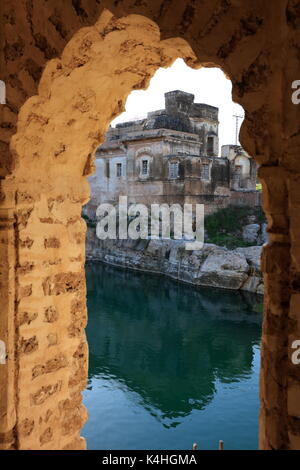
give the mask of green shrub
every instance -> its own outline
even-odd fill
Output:
[[[206,243],[212,243],[232,249],[239,247],[251,246],[253,243],[247,243],[243,240],[242,235],[243,228],[248,222],[247,220],[248,216],[255,216],[257,223],[261,224],[266,221],[264,214],[261,207],[257,207],[253,208],[248,206],[242,207],[229,206],[205,217]]]

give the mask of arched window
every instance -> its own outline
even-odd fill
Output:
[[[141,155],[141,156],[137,158],[136,165],[137,171],[139,178],[143,179],[147,179],[150,175],[151,167],[152,157],[148,155]]]

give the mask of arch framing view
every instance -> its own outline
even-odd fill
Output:
[[[91,0],[59,2],[25,2],[21,7],[14,1],[5,1],[1,14],[5,32],[1,58],[1,79],[6,83],[6,104],[1,104],[0,205],[1,236],[0,251],[0,338],[5,343],[7,359],[1,366],[0,391],[0,446],[5,449],[85,449],[85,442],[79,434],[88,414],[82,404],[81,392],[86,385],[88,352],[84,329],[86,325],[85,248],[85,223],[81,218],[82,207],[89,199],[88,177],[93,171],[93,151],[102,142],[110,121],[123,110],[127,96],[134,89],[145,88],[158,67],[167,67],[180,56],[192,67],[218,66],[232,79],[234,100],[243,106],[246,116],[241,133],[241,143],[261,166],[259,172],[263,187],[264,208],[268,218],[269,244],[264,247],[263,264],[265,287],[264,325],[262,342],[260,444],[261,449],[300,449],[300,367],[291,362],[291,342],[300,339],[299,308],[300,304],[299,267],[300,260],[298,218],[299,210],[299,106],[294,105],[291,99],[293,81],[300,77],[298,50],[300,28],[297,16],[300,3],[294,0],[272,2],[223,0],[196,2],[186,0],[158,2],[110,1],[100,2]]]

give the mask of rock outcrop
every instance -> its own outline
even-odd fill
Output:
[[[250,243],[254,243],[257,241],[260,229],[260,225],[255,223],[251,224],[249,224],[244,227],[243,230],[243,240],[246,242]]]
[[[199,286],[206,286],[237,290],[241,289],[263,295],[263,282],[260,267],[261,246],[256,246],[231,250],[211,244],[205,244],[201,251],[186,251],[184,240],[100,240],[96,237],[95,229],[89,228],[87,233],[86,254],[88,261],[100,261],[113,265],[141,271],[161,274],[177,280]]]
[[[263,244],[268,242],[267,223],[260,223],[254,222],[256,223],[251,223],[244,226],[243,229],[242,234],[242,238],[244,242],[253,244],[254,245],[263,245]]]

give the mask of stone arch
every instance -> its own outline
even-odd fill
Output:
[[[232,163],[233,163],[233,187],[237,189],[243,188],[247,188],[247,180],[249,179],[251,170],[250,157],[248,158],[245,156],[236,156]]]
[[[110,121],[124,109],[125,100],[132,89],[144,88],[158,67],[169,65],[179,56],[197,65],[195,54],[184,40],[160,40],[159,29],[150,19],[136,15],[130,15],[118,20],[106,9],[94,26],[80,29],[66,46],[60,58],[52,59],[47,63],[38,87],[38,94],[28,99],[18,114],[17,131],[11,140],[11,150],[15,160],[15,169],[12,177],[7,177],[2,186],[4,192],[14,191],[18,244],[16,264],[18,265],[16,317],[20,347],[14,354],[20,368],[15,383],[20,393],[20,401],[15,406],[15,418],[18,429],[18,448],[81,448],[84,444],[78,433],[86,419],[86,412],[81,402],[81,391],[85,386],[87,374],[87,347],[85,338],[86,314],[84,266],[85,223],[81,217],[82,206],[89,200],[89,186],[87,178],[94,170],[94,150],[103,140]],[[80,139],[74,137],[79,132]]]
[[[153,157],[153,152],[151,147],[147,146],[144,146],[137,149],[136,154],[135,152],[136,157],[140,157],[144,155],[148,155],[152,157]]]
[[[87,350],[83,331],[85,323],[84,242],[85,226],[80,217],[81,205],[90,197],[86,177],[93,171],[93,149],[100,142],[110,120],[121,110],[127,94],[136,87],[144,87],[157,67],[171,63],[180,54],[191,65],[218,65],[233,81],[233,97],[247,112],[241,131],[241,141],[245,149],[261,164],[260,177],[263,183],[264,205],[269,221],[270,244],[264,248],[263,265],[266,289],[261,381],[261,447],[265,449],[300,448],[299,371],[290,362],[290,342],[300,335],[298,318],[300,261],[298,239],[299,189],[299,107],[292,105],[289,93],[284,93],[299,76],[297,1],[276,2],[276,13],[272,3],[259,0],[200,2],[169,0],[165,2],[106,1],[101,4],[92,0],[44,2],[43,8],[34,1],[19,5],[14,0],[5,4],[5,45],[0,59],[7,90],[7,103],[1,110],[0,178],[1,276],[1,311],[0,334],[5,343],[8,358],[1,377],[0,398],[0,440],[2,448],[84,448],[78,433],[86,417],[81,404],[81,391],[85,383]],[[112,89],[111,70],[104,69],[102,90],[96,89],[90,81],[98,78],[91,68],[91,57],[103,54],[103,43],[109,35],[124,36],[117,54],[130,48],[140,60],[114,70],[120,81],[118,93],[110,94],[111,101],[103,99],[104,90]],[[46,67],[36,95],[36,85],[46,61]],[[74,132],[80,132],[82,141],[73,143]],[[97,22],[104,3],[115,16],[106,10]],[[134,35],[127,34],[127,26],[134,29]],[[113,57],[113,46],[106,59]],[[64,248],[72,246],[72,255]],[[63,133],[62,128],[70,129],[70,133]],[[82,75],[88,70],[90,79]],[[133,21],[127,24],[129,13]],[[280,51],[284,59],[279,61]],[[77,90],[75,100],[72,91]]]
[[[249,158],[248,158],[244,156],[237,156],[234,161],[234,165],[236,166],[240,166],[241,168],[241,173],[243,178],[245,178],[249,176],[250,174],[250,163]]]

